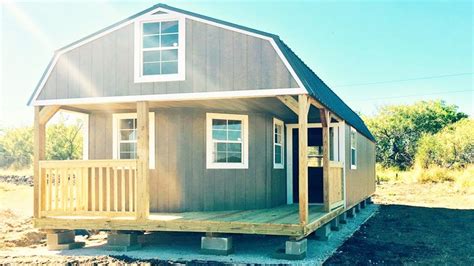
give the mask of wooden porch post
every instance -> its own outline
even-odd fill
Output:
[[[137,127],[138,131],[137,150],[138,159],[137,172],[137,193],[136,198],[137,202],[136,207],[136,218],[139,219],[144,220],[148,219],[149,213],[149,136],[149,106],[147,101],[139,101],[137,104]]]
[[[308,160],[307,153],[308,139],[307,135],[308,129],[308,116],[309,104],[307,95],[298,95],[298,112],[299,134],[299,173],[299,210],[300,224],[304,225],[308,224]]]
[[[330,187],[330,183],[329,172],[330,168],[329,147],[329,134],[330,118],[330,114],[328,110],[320,107],[320,118],[322,126],[323,150],[323,190],[324,210],[329,213],[330,209],[330,203],[329,199]]]
[[[47,122],[49,121],[60,108],[60,106],[34,106],[34,126],[33,124],[34,131],[33,155],[34,193],[34,201],[33,218],[39,218],[40,216],[41,207],[44,202],[44,194],[40,190],[40,174],[39,161],[44,160],[45,158],[45,137],[46,133],[45,131]]]

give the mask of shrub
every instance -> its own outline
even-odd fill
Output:
[[[436,166],[434,166],[427,169],[419,168],[414,171],[414,175],[419,183],[440,183],[448,181],[454,181],[455,179],[455,174],[452,170]]]
[[[474,136],[473,132],[474,126],[474,120],[470,119],[463,119],[455,123],[446,127],[438,133],[431,135],[425,134],[420,140],[416,157],[416,162],[417,166],[426,169],[433,165],[446,168],[451,168],[466,167],[467,165],[474,164]]]

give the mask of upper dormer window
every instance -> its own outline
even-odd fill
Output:
[[[135,41],[135,82],[148,82],[163,81],[184,80],[184,19],[173,18],[166,14],[155,14],[144,20],[137,22],[135,29],[136,40]]]

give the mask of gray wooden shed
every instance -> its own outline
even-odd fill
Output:
[[[373,137],[359,116],[346,105],[278,36],[164,5],[158,4],[56,51],[29,101],[35,108],[35,226],[45,229],[87,229],[261,234],[290,236],[301,239],[371,196],[375,189],[375,146]],[[82,113],[87,120],[86,151],[83,160],[65,161],[45,161],[45,124],[60,109]]]

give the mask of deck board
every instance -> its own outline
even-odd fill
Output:
[[[297,203],[290,205],[283,205],[278,207],[262,209],[202,212],[158,213],[150,213],[148,220],[142,221],[134,220],[134,217],[70,216],[54,216],[37,219],[35,221],[35,226],[45,229],[92,229],[166,231],[204,232],[258,234],[279,235],[302,237],[317,229],[321,225],[325,223],[343,211],[342,208],[335,210],[330,213],[324,212],[321,205],[309,205],[309,222],[308,226],[301,225],[299,221],[299,211]],[[307,228],[311,224],[310,230]]]

